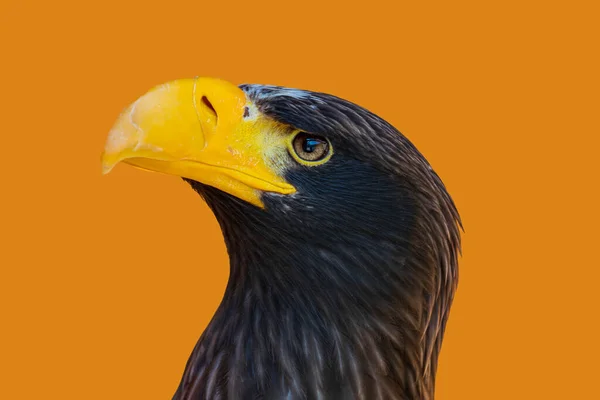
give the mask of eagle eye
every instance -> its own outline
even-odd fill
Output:
[[[302,164],[320,164],[326,162],[331,152],[331,147],[328,141],[324,137],[304,132],[299,132],[292,138],[292,147],[294,158]]]

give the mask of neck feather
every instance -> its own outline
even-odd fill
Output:
[[[276,399],[433,399],[437,359],[450,306],[456,285],[456,253],[458,245],[447,232],[431,231],[443,228],[441,224],[427,224],[417,219],[413,235],[385,236],[369,231],[369,241],[364,241],[364,233],[355,228],[345,235],[290,236],[284,234],[258,211],[215,195],[204,197],[213,210],[222,228],[230,257],[230,277],[222,303],[191,354],[175,399],[253,398]]]

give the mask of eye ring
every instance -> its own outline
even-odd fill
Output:
[[[326,162],[331,158],[332,152],[332,147],[329,141],[325,137],[318,135],[309,133],[302,131],[300,131],[293,135],[292,135],[289,143],[290,151],[295,160],[301,164],[311,166],[320,165]]]

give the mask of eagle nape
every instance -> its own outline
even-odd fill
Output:
[[[434,399],[436,369],[446,324],[457,284],[461,221],[455,206],[443,183],[420,152],[390,124],[360,106],[328,94],[264,85],[236,85],[210,77],[172,81],[151,90],[122,112],[109,135],[102,158],[104,172],[108,172],[119,162],[184,178],[209,205],[221,227],[230,259],[230,277],[222,302],[190,356],[174,399],[368,399]]]

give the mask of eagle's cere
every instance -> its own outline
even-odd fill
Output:
[[[110,133],[102,159],[105,173],[121,161],[141,168],[181,176],[206,200],[221,226],[230,258],[230,278],[221,304],[192,353],[174,399],[357,399],[432,399],[439,351],[457,282],[457,256],[460,246],[460,220],[456,209],[440,178],[410,141],[389,124],[363,108],[331,95],[272,86],[230,84],[218,79],[200,78],[169,82],[148,92],[123,112]]]

